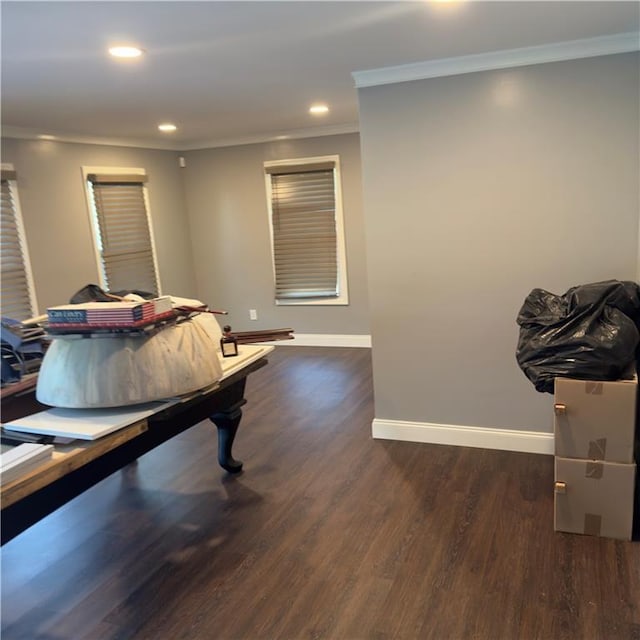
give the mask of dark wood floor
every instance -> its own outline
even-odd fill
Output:
[[[553,462],[550,456],[372,440],[370,430],[373,414],[370,355],[368,349],[325,349],[282,346],[270,358],[270,365],[249,377],[246,408],[234,452],[246,462],[244,475],[229,478],[215,463],[215,427],[202,423],[141,459],[136,467],[117,473],[2,548],[2,640],[247,639],[384,639],[485,640],[640,639],[640,544],[553,532]]]

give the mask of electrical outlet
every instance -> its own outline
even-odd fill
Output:
[[[251,309],[250,308],[249,313],[250,320],[254,320],[253,321],[257,320],[257,310],[253,309]]]

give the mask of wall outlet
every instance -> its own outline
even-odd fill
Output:
[[[250,320],[254,320],[253,321],[257,320],[257,310],[253,309],[251,309],[250,308],[249,313]]]

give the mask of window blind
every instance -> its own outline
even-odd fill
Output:
[[[298,167],[281,167],[278,173],[274,168],[266,169],[271,176],[272,217],[276,299],[337,297],[338,292],[337,239],[336,229],[334,172],[332,168],[309,168],[302,165]]]
[[[29,280],[27,272],[26,255],[17,218],[18,214],[12,190],[11,180],[15,180],[15,173],[3,171],[0,183],[1,190],[0,205],[0,225],[1,307],[2,316],[21,321],[33,316],[34,312],[29,287]]]
[[[158,295],[159,291],[152,243],[142,183],[147,179],[142,175],[122,175],[114,176],[89,174],[88,179],[91,184],[99,236],[98,241],[102,261],[103,275],[107,289],[112,291],[129,290],[141,290]]]

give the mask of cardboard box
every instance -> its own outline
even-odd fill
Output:
[[[632,538],[636,464],[625,464],[555,457],[555,503],[554,530],[559,531],[627,540]]]
[[[555,378],[554,412],[555,454],[562,457],[600,460],[623,463],[633,463],[638,379],[635,373],[631,379],[615,381],[588,381],[565,378]]]

